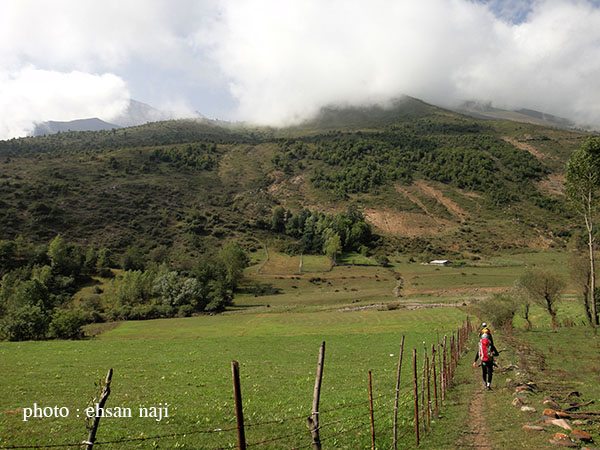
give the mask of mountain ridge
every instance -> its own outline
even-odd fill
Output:
[[[564,197],[556,185],[568,157],[587,135],[575,131],[504,121],[481,121],[408,98],[388,107],[328,109],[323,120],[283,129],[230,125],[226,127],[207,119],[166,121],[107,131],[65,133],[0,142],[0,155],[6,160],[1,189],[4,213],[0,218],[0,232],[14,238],[19,233],[41,243],[60,233],[77,240],[120,251],[132,244],[148,250],[163,245],[176,254],[187,255],[210,250],[226,239],[239,239],[253,247],[257,239],[285,247],[294,239],[273,232],[268,225],[276,205],[297,212],[304,208],[334,213],[353,206],[364,213],[380,237],[373,244],[372,252],[389,250],[436,254],[451,253],[474,257],[478,254],[512,248],[562,246],[573,231]]]

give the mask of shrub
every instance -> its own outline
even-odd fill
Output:
[[[86,324],[86,319],[83,313],[77,310],[56,310],[52,317],[52,320],[50,324],[50,336],[59,339],[79,339],[83,337],[82,326]]]
[[[100,312],[104,311],[103,303],[102,302],[102,298],[98,295],[95,294],[90,296],[82,298],[81,301],[81,306],[84,310],[92,312],[92,311],[96,311]]]
[[[187,304],[179,307],[177,312],[177,316],[180,317],[190,317],[194,311],[194,307],[191,305]]]
[[[394,310],[398,310],[400,307],[400,302],[396,301],[392,302],[388,302],[386,306],[387,310],[393,311]]]
[[[483,320],[493,325],[498,328],[510,328],[512,325],[512,321],[519,305],[515,298],[511,295],[507,294],[494,294],[493,296],[481,301],[475,305],[477,315]]]
[[[376,255],[374,258],[377,263],[383,267],[390,267],[390,261],[388,257],[384,255]]]
[[[36,305],[26,305],[8,312],[0,323],[0,334],[11,341],[37,340],[45,338],[48,328],[48,317],[40,307]]]

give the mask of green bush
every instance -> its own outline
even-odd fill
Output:
[[[512,325],[512,321],[517,311],[519,304],[513,295],[506,294],[494,294],[493,296],[481,301],[474,306],[477,315],[484,321],[490,323],[497,328],[510,328]]]
[[[384,255],[375,255],[375,257],[374,258],[377,263],[383,267],[390,267],[390,261],[388,257]]]
[[[35,305],[25,305],[17,309],[10,311],[5,315],[0,322],[0,335],[11,341],[37,340],[45,338],[48,330],[48,325],[49,321],[47,316],[39,306]]]
[[[52,317],[52,320],[50,324],[50,336],[59,339],[79,339],[83,337],[82,326],[86,324],[86,317],[80,310],[56,310]]]
[[[193,314],[194,310],[194,306],[187,304],[179,307],[177,312],[177,316],[180,317],[189,317]]]

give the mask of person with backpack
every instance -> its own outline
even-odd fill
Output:
[[[479,333],[479,338],[481,339],[483,334],[487,334],[490,342],[491,348],[493,353],[498,353],[494,344],[492,333],[485,322],[482,322],[482,327]]]
[[[494,346],[491,338],[491,334],[485,333],[481,333],[478,348],[473,365],[475,368],[478,360],[481,359],[482,375],[485,387],[487,390],[491,390],[491,385],[493,373],[494,357],[499,355],[499,353]]]

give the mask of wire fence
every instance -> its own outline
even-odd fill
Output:
[[[464,353],[468,336],[473,331],[468,317],[463,325],[449,337],[445,335],[442,342],[431,346],[431,352],[425,345],[422,361],[423,370],[417,370],[417,350],[413,348],[414,421],[407,426],[406,421],[400,434],[397,434],[396,410],[412,411],[411,401],[398,402],[398,388],[394,396],[384,392],[361,401],[340,404],[323,409],[318,409],[318,398],[317,385],[315,388],[316,404],[313,400],[313,410],[300,415],[296,414],[281,418],[251,423],[243,423],[243,414],[236,414],[236,425],[221,428],[201,429],[193,429],[188,431],[133,437],[102,441],[95,441],[95,431],[90,433],[91,439],[79,442],[37,445],[0,445],[0,450],[19,449],[85,448],[91,450],[95,446],[117,446],[121,449],[124,444],[130,444],[199,435],[211,436],[238,433],[238,442],[234,442],[232,436],[230,444],[220,447],[210,447],[203,444],[203,448],[214,450],[242,449],[262,446],[266,448],[293,439],[297,440],[304,435],[305,443],[286,442],[286,448],[293,449],[312,448],[321,448],[322,443],[329,443],[347,435],[371,435],[373,448],[375,448],[375,424],[394,410],[394,441],[388,447],[396,450],[398,442],[406,440],[409,435],[414,433],[418,446],[422,436],[431,428],[433,415],[443,404],[447,390],[451,387],[453,375],[459,360]],[[266,436],[260,440],[246,442],[244,430],[276,425],[283,425],[291,422],[296,422],[289,428],[272,436]],[[107,389],[106,398],[110,392],[110,384],[111,368],[103,394]],[[398,369],[398,383],[399,383],[403,349],[401,351]],[[238,401],[236,396],[236,407],[242,413],[241,396]],[[366,411],[347,414],[363,406]],[[377,448],[386,448],[388,444],[379,442]],[[343,412],[347,413],[341,417],[335,417]],[[324,352],[324,342],[320,351]],[[234,372],[234,392],[236,381]],[[373,403],[377,402],[376,411]],[[322,366],[322,360],[318,363]]]

